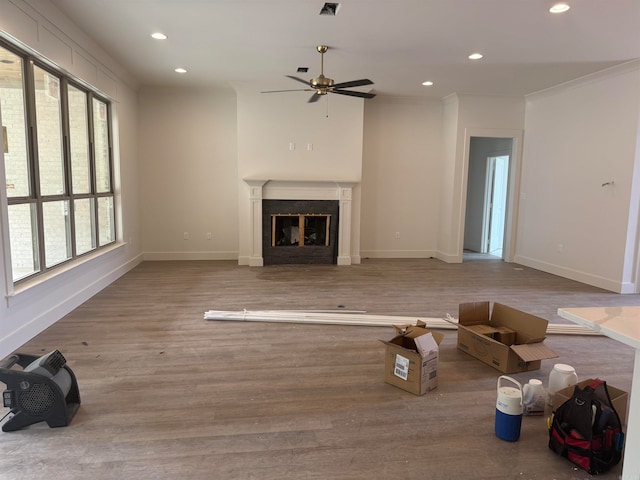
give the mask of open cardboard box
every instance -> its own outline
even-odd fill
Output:
[[[607,390],[608,390],[612,405],[618,414],[622,423],[626,425],[627,417],[627,413],[628,393],[607,383]],[[571,398],[574,392],[575,385],[560,390],[554,393],[552,402],[554,412],[558,407]],[[590,384],[595,379],[587,379],[577,383],[581,389]]]
[[[418,321],[416,325],[400,326],[395,326],[396,335],[389,341],[380,340],[386,345],[385,352],[385,382],[417,395],[422,395],[437,387],[437,367],[439,352],[439,345],[444,337],[441,333],[429,331],[424,322]]]
[[[542,359],[556,358],[557,354],[543,343],[545,338],[548,321],[539,317],[526,313],[499,303],[494,303],[493,310],[489,301],[481,302],[464,303],[459,305],[459,315],[457,348],[504,373],[515,373],[540,369]]]

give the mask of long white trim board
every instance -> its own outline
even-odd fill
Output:
[[[429,329],[457,329],[457,319],[449,316],[444,318],[395,316],[373,315],[359,312],[355,313],[342,311],[280,310],[253,310],[231,311],[210,310],[204,313],[204,320],[262,322],[321,324],[363,326],[390,326],[415,324],[417,320],[424,322]],[[593,330],[583,326],[574,324],[550,324],[547,328],[547,334],[586,335],[600,335]]]

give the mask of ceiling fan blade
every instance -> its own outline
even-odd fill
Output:
[[[306,89],[295,89],[281,90],[263,91],[259,93],[274,93],[285,92],[304,91],[314,91],[314,89],[308,88]]]
[[[334,90],[336,88],[340,89],[341,88],[348,88],[368,85],[372,85],[375,83],[368,79],[359,79],[361,80],[356,80],[334,84],[333,86]]]
[[[314,103],[318,101],[320,99],[321,95],[316,92],[310,97],[307,103]]]
[[[372,93],[362,92],[343,90],[334,90],[330,90],[331,94],[332,93],[350,96],[371,99],[369,98],[374,98],[376,95]]]
[[[295,76],[287,75],[285,76],[289,78],[290,78],[299,82],[303,83],[307,85],[310,85],[310,82],[308,81]]]

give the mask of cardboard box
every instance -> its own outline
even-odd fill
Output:
[[[627,413],[628,393],[607,383],[607,388],[614,408],[617,412],[622,423],[626,425],[627,417]],[[553,410],[555,410],[561,405],[572,397],[574,391],[575,385],[560,390],[553,395]],[[594,379],[587,379],[577,383],[580,388],[583,388],[591,383]]]
[[[494,303],[492,310],[490,302],[460,303],[459,310],[458,334],[457,347],[461,350],[504,373],[515,373],[540,369],[542,359],[556,358],[557,354],[543,343],[546,336],[547,320],[526,313],[499,303]]]
[[[438,346],[444,337],[441,333],[428,331],[422,321],[416,325],[402,326],[395,327],[396,334],[390,341],[381,341],[386,345],[385,352],[385,382],[417,395],[422,395],[437,387],[437,367],[439,352]]]

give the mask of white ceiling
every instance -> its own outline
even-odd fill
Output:
[[[325,0],[50,0],[138,79],[141,85],[168,86],[248,85],[256,90],[295,89],[305,86],[285,77],[292,74],[307,79],[320,74],[320,56],[314,48],[319,44],[329,45],[330,49],[325,56],[324,74],[338,82],[366,78],[376,82],[371,88],[376,94],[405,95],[440,98],[452,93],[521,95],[537,91],[618,64],[640,58],[640,0],[567,0],[572,9],[562,15],[548,13],[553,0],[342,0],[336,17],[318,15]],[[153,40],[149,34],[160,30],[169,37],[163,41]],[[485,58],[474,62],[467,58],[472,52],[481,52]],[[175,74],[174,67],[185,67],[187,74]],[[300,66],[310,67],[308,73],[295,73]],[[431,79],[436,85],[427,88],[420,84]]]

